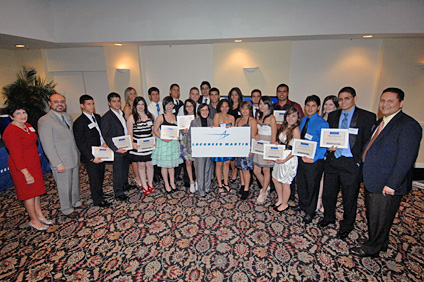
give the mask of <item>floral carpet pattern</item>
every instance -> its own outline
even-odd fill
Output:
[[[319,217],[306,227],[302,222],[302,213],[290,210],[281,215],[272,210],[276,195],[272,191],[264,205],[257,205],[258,187],[254,186],[248,200],[242,202],[237,193],[238,181],[232,184],[232,192],[225,195],[219,195],[213,191],[203,198],[189,192],[179,181],[179,191],[169,195],[164,193],[163,184],[156,185],[156,192],[146,197],[136,190],[129,191],[130,202],[123,203],[110,199],[112,207],[103,209],[91,205],[88,209],[80,210],[79,218],[72,220],[61,216],[55,183],[50,173],[44,176],[48,194],[42,195],[42,204],[47,216],[57,222],[49,232],[36,232],[28,228],[28,217],[22,205],[17,199],[13,187],[0,193],[1,204],[0,213],[0,281],[423,281],[424,261],[424,190],[414,189],[404,200],[391,232],[391,242],[387,251],[375,259],[352,257],[347,250],[356,244],[356,238],[366,236],[367,227],[362,191],[359,198],[356,228],[344,242],[336,238],[338,224],[321,230],[317,225]],[[87,203],[91,203],[86,172],[81,169],[81,196]],[[111,167],[107,166],[105,181],[105,193],[112,196]],[[338,219],[342,216],[341,209],[337,210]]]

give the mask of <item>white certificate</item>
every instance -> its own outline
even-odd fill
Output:
[[[264,155],[263,159],[266,160],[271,160],[284,159],[284,154],[285,146],[283,145],[279,145],[265,144],[264,147]]]
[[[348,148],[349,136],[349,130],[347,129],[330,129],[322,128],[321,131],[320,146],[323,147],[329,147],[336,146],[339,148]]]
[[[254,139],[253,138],[251,144],[252,142],[251,151],[252,153],[257,154],[263,155],[264,153],[264,146],[265,144],[269,144],[269,141],[265,141],[263,140],[257,141]]]
[[[161,128],[161,139],[168,139],[177,140],[179,132],[179,130],[177,126],[170,126],[162,125]]]
[[[137,143],[139,146],[140,147],[136,150],[139,152],[149,151],[153,149],[155,146],[155,137],[149,137],[147,138],[137,139]]]
[[[286,111],[284,110],[274,110],[274,115],[276,119],[276,122],[282,124],[284,120],[284,118]]]
[[[114,159],[114,152],[109,148],[92,146],[92,152],[93,156],[101,159],[104,161],[113,161]]]
[[[183,116],[177,116],[177,124],[179,129],[188,129],[190,127],[191,121],[196,117],[193,115],[185,115]]]
[[[317,143],[318,142],[299,139],[294,139],[293,142],[292,154],[296,156],[301,156],[301,157],[305,156],[309,158],[314,159],[316,150]]]
[[[133,148],[131,139],[130,135],[124,135],[126,136],[121,136],[112,138],[112,140],[115,146],[119,149],[132,150]]]

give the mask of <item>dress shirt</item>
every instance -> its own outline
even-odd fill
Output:
[[[152,101],[149,105],[148,107],[148,111],[153,115],[154,119],[155,121],[157,117],[163,113],[163,109],[161,103],[156,103]],[[157,105],[159,105],[159,113],[158,115],[157,109]]]
[[[383,117],[383,121],[384,123],[383,130],[386,125],[387,127],[387,124],[391,121],[394,116],[398,114],[401,110],[400,108],[400,110],[393,114],[386,117]]]
[[[346,112],[348,115],[347,130],[348,128],[349,130],[354,111],[356,107],[354,107],[348,112],[342,110],[341,113],[339,120],[339,129],[342,129],[342,123]],[[340,149],[341,155],[342,156],[349,157],[353,157],[353,155],[350,148],[350,140],[348,140],[348,148]]]
[[[84,112],[82,113],[88,118],[90,118],[88,119],[96,124],[96,129],[98,130],[100,137],[100,143],[102,146],[104,142],[105,142],[102,135],[99,124],[98,124],[96,119],[95,118],[94,114],[90,115]]]
[[[58,113],[57,112],[52,110],[53,113],[57,115],[59,119],[67,125],[68,129],[70,129],[70,126],[68,122],[67,117],[62,114]]]
[[[305,116],[302,108],[299,104],[288,99],[287,98],[286,104],[284,106],[280,106],[278,102],[273,105],[274,106],[274,110],[287,110],[292,107],[292,106],[297,108],[299,110],[301,118],[303,118]]]
[[[111,109],[113,113],[117,116],[121,123],[124,129],[124,135],[128,135],[128,132],[125,119],[123,115],[123,113],[120,109],[118,114],[115,110]]]
[[[309,118],[308,126],[307,128],[305,140],[318,142],[317,143],[316,150],[314,159],[313,160],[314,162],[320,159],[323,159],[325,154],[328,148],[320,147],[320,143],[321,129],[324,128],[329,128],[329,126],[328,122],[323,119],[318,113],[317,113],[310,117],[304,116],[306,117],[302,118],[299,128],[301,132],[302,130],[305,125],[307,119]]]

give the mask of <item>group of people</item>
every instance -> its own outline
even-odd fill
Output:
[[[239,193],[242,200],[248,199],[252,173],[256,178],[261,189],[257,201],[258,205],[265,202],[273,182],[278,198],[273,207],[276,212],[283,213],[289,208],[288,202],[297,187],[298,205],[290,207],[295,211],[304,211],[303,222],[309,225],[318,211],[323,212],[323,217],[317,224],[322,228],[335,223],[337,197],[340,189],[342,193],[343,218],[337,236],[341,239],[347,238],[354,227],[360,183],[364,179],[369,235],[368,240],[362,240],[362,246],[350,249],[353,254],[363,256],[374,256],[387,249],[390,229],[401,200],[411,189],[413,166],[417,156],[422,133],[421,126],[412,118],[402,112],[404,92],[397,88],[388,88],[381,94],[379,108],[384,118],[377,120],[375,114],[356,107],[357,93],[352,87],[342,87],[337,96],[331,95],[324,99],[320,115],[321,101],[317,95],[307,96],[303,109],[299,104],[288,99],[289,87],[285,84],[278,85],[276,91],[277,103],[257,89],[252,91],[250,101],[243,101],[242,91],[236,87],[229,90],[228,99],[221,99],[220,90],[203,80],[199,88],[191,87],[188,100],[181,102],[179,84],[171,84],[168,95],[160,102],[159,88],[151,87],[148,91],[149,103],[131,87],[125,89],[125,106],[121,111],[121,96],[113,91],[107,97],[109,109],[102,117],[95,113],[94,98],[85,94],[80,97],[81,114],[74,122],[66,112],[66,101],[64,96],[56,93],[50,96],[49,103],[51,110],[38,121],[39,136],[57,184],[62,213],[71,218],[78,217],[76,209],[86,206],[80,201],[79,188],[79,161],[83,162],[88,175],[92,200],[95,206],[107,207],[111,204],[103,196],[104,161],[92,155],[92,146],[108,147],[114,152],[113,171],[113,187],[115,198],[120,201],[127,201],[125,191],[137,187],[146,195],[155,192],[154,179],[160,174],[163,179],[166,194],[177,190],[175,179],[183,166],[191,192],[204,196],[211,191],[214,170],[218,186],[217,193],[222,196],[230,191],[230,182],[240,177]],[[40,197],[45,191],[36,145],[37,136],[33,127],[26,122],[27,116],[24,108],[18,106],[8,108],[13,121],[6,129],[3,138],[10,154],[9,165],[18,198],[23,201],[30,217],[30,225],[37,230],[46,230],[52,222],[44,217],[40,205]],[[250,127],[250,136],[258,141],[266,141],[272,144],[282,144],[286,147],[283,158],[273,161],[264,159],[263,155],[250,153],[246,156],[233,158],[224,156],[209,158],[192,156],[191,129],[195,127],[219,127]],[[326,128],[347,129],[349,133],[349,148],[320,147],[321,130]],[[194,115],[189,129],[181,130],[178,139],[161,139],[161,126],[177,126],[178,115]],[[317,142],[314,159],[292,155],[292,146],[295,138]],[[134,150],[117,149],[112,138],[129,134]],[[155,149],[139,151],[139,140],[156,137]],[[136,185],[129,185],[128,176],[130,161],[133,167]],[[277,123],[273,110],[285,110],[283,123]]]

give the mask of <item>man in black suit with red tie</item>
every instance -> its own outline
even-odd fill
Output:
[[[395,216],[403,196],[408,194],[412,187],[412,176],[414,164],[417,158],[422,135],[422,128],[416,120],[401,111],[404,104],[404,92],[398,88],[386,88],[380,98],[379,108],[383,116],[373,127],[373,134],[366,146],[362,155],[363,163],[363,177],[365,185],[365,200],[368,223],[368,240],[362,240],[362,246],[351,248],[349,253],[362,257],[369,256],[374,257],[378,256],[380,251],[386,251],[388,247],[390,230]]]
[[[76,144],[81,154],[81,162],[84,163],[89,179],[91,197],[95,206],[104,207],[111,206],[108,202],[104,200],[103,185],[105,166],[104,161],[92,155],[92,146],[104,146],[105,144],[100,128],[101,119],[100,115],[96,114],[94,100],[91,96],[85,94],[80,97],[80,106],[83,112],[74,122],[73,128]]]
[[[340,109],[330,113],[328,117],[328,121],[330,128],[348,129],[349,133],[349,146],[345,149],[341,149],[333,146],[327,151],[324,169],[324,182],[322,199],[324,208],[324,217],[319,223],[319,227],[325,227],[330,224],[335,223],[336,217],[335,213],[336,211],[337,198],[341,185],[342,195],[342,202],[344,211],[343,215],[343,219],[340,223],[340,228],[337,237],[341,239],[345,239],[353,229],[356,216],[357,204],[357,199],[360,187],[360,170],[361,156],[364,146],[371,134],[371,128],[376,120],[376,115],[368,111],[356,107],[356,103],[357,99],[356,92],[352,87],[344,87],[339,91],[338,96]]]

